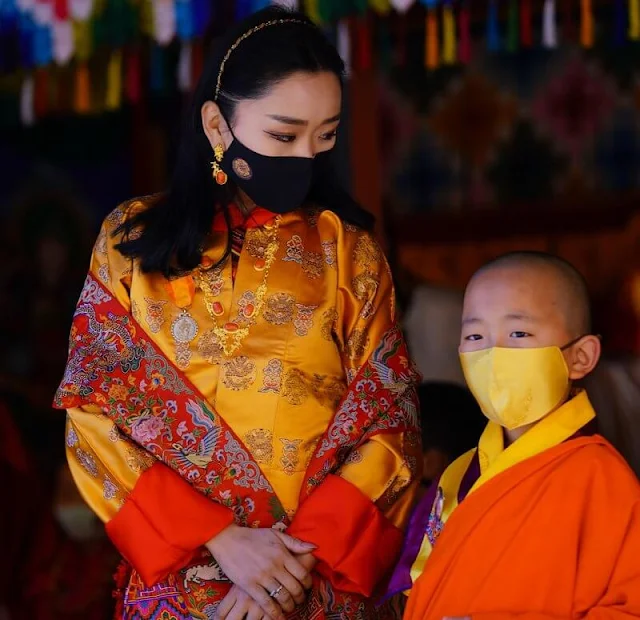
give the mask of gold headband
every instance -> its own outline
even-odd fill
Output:
[[[221,88],[221,81],[225,66],[232,52],[237,48],[239,44],[252,35],[260,31],[269,26],[285,24],[307,24],[308,22],[298,19],[276,19],[258,25],[252,28],[239,37],[231,46],[225,55],[221,63],[217,79],[214,101],[217,101]]]

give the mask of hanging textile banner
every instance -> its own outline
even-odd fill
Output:
[[[635,41],[640,40],[640,0],[628,0],[629,6],[629,28],[628,33],[629,39]]]
[[[591,0],[581,0],[581,23],[580,38],[582,46],[586,48],[591,48],[594,43],[594,21],[592,4]]]
[[[558,44],[557,33],[555,0],[545,0],[543,8],[542,41],[543,47],[550,49],[556,48]]]
[[[500,50],[501,44],[499,29],[498,4],[498,0],[489,0],[487,20],[486,31],[486,38],[488,50],[495,52]]]
[[[20,93],[14,92],[24,124],[32,124],[43,114],[64,113],[70,104],[61,97],[56,71],[67,71],[74,87],[64,86],[64,93],[72,92],[73,110],[78,114],[119,109],[123,103],[139,104],[147,94],[163,95],[172,92],[191,92],[203,67],[208,28],[219,15],[223,0],[0,0],[0,73],[19,73],[23,81]],[[493,53],[514,53],[538,46],[552,51],[562,44],[578,43],[587,49],[602,41],[619,47],[629,41],[640,41],[640,0],[540,0],[326,0],[235,0],[233,7],[237,20],[274,4],[301,11],[328,31],[345,63],[347,73],[372,69],[387,71],[405,65],[417,32],[423,36],[421,62],[428,72],[472,62],[472,52],[483,49]]]
[[[453,7],[453,0],[446,0],[443,7],[442,12],[442,61],[443,65],[452,65],[456,63],[457,59],[457,48],[456,25]]]

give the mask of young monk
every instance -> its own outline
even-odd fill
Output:
[[[592,335],[587,291],[583,279],[571,265],[553,256],[536,253],[513,253],[493,261],[474,275],[466,290],[460,345],[461,363],[469,386],[489,422],[476,448],[453,462],[415,510],[400,564],[392,578],[391,591],[410,591],[405,620],[441,620],[445,618],[484,620],[619,619],[640,617],[640,484],[618,453],[603,437],[588,434],[595,414],[586,393],[573,386],[595,368],[600,355],[600,340]]]

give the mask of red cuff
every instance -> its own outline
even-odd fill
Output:
[[[329,475],[300,507],[287,533],[318,547],[314,554],[319,561],[316,570],[331,582],[334,587],[339,590],[358,593],[369,598],[376,587],[392,569],[402,546],[403,535],[378,509],[373,502],[356,487],[338,476]]]
[[[147,586],[151,586],[186,565],[193,556],[194,552],[233,522],[233,512],[227,508],[215,503],[197,491],[177,474],[166,466],[158,462],[142,474],[122,507],[113,519],[106,524],[107,533],[118,550],[137,571]]]

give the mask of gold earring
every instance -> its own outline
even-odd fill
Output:
[[[221,168],[219,164],[222,160],[224,153],[224,146],[220,143],[214,147],[214,156],[215,160],[211,163],[212,171],[212,175],[214,179],[218,185],[225,185],[228,179],[227,175]]]

